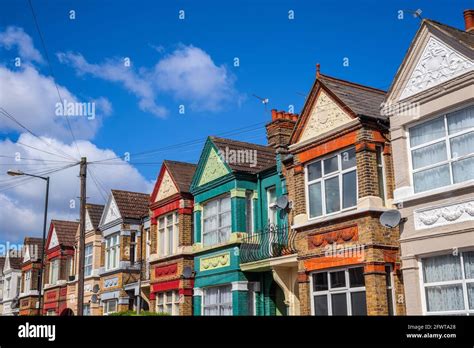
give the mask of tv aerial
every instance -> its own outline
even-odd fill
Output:
[[[382,214],[379,219],[381,225],[387,228],[393,228],[398,226],[402,219],[399,211],[395,209],[391,209],[393,210],[388,210],[383,213]]]
[[[254,94],[251,95],[258,99],[262,102],[262,105],[263,103],[265,107],[265,111],[267,111],[267,104],[269,103],[269,99],[267,98],[263,98],[258,96]]]

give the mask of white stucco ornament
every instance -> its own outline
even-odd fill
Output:
[[[442,226],[454,223],[469,221],[474,221],[474,201],[467,202],[459,203],[440,207],[418,210],[414,212],[414,221],[416,230],[424,229],[434,227]]]

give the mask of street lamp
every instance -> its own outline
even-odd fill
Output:
[[[46,187],[45,206],[44,215],[43,234],[42,241],[43,245],[42,250],[41,265],[40,270],[38,276],[38,289],[39,293],[38,306],[38,315],[42,315],[42,288],[43,288],[42,284],[42,280],[44,269],[44,265],[46,242],[46,235],[47,213],[48,207],[49,185],[49,177],[45,177],[32,174],[25,173],[19,170],[11,170],[6,171],[9,176],[28,176],[37,178],[42,179],[46,181]]]

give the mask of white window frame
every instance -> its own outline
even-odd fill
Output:
[[[87,304],[83,304],[83,316],[90,316],[91,314],[91,306],[88,302]]]
[[[307,216],[310,221],[322,218],[327,216],[331,216],[355,209],[357,208],[358,194],[358,182],[357,159],[355,166],[342,170],[342,165],[341,154],[355,148],[355,146],[351,146],[344,149],[336,151],[324,156],[319,157],[306,164],[304,168],[305,174],[305,186],[306,206]],[[330,213],[326,213],[326,202],[325,181],[338,176],[339,190],[339,200],[340,210]],[[343,208],[343,175],[353,171],[355,171],[356,177],[356,203],[354,206]],[[309,185],[321,182],[321,202],[322,214],[317,216],[311,217],[310,214],[310,208]],[[337,156],[338,160],[338,170],[327,175],[324,174],[324,160],[334,157]],[[309,173],[308,166],[319,161],[321,162],[321,177],[310,181],[308,177]]]
[[[164,215],[160,216],[157,223],[158,227],[157,228],[158,233],[157,244],[158,255],[161,257],[166,256],[173,255],[177,253],[179,244],[179,215],[177,211],[175,211]],[[172,237],[170,241],[168,227],[172,227]],[[162,246],[160,241],[162,237],[163,244]]]
[[[46,316],[55,316],[56,314],[55,310],[53,309],[49,309],[48,311],[47,309]]]
[[[415,194],[428,193],[441,189],[464,183],[472,180],[473,179],[461,182],[454,183],[453,171],[452,164],[454,163],[474,156],[474,152],[459,157],[451,158],[451,144],[450,142],[451,138],[457,137],[474,131],[474,127],[449,135],[447,115],[473,107],[473,105],[464,105],[462,107],[416,122],[409,125],[406,130],[406,137],[408,153],[408,160],[410,172],[410,177],[411,185]],[[415,173],[442,166],[448,164],[450,184],[423,191],[415,192],[414,175]],[[411,145],[410,130],[415,127],[442,117],[443,118],[445,131],[444,136],[434,140],[418,145],[412,147]],[[447,160],[442,161],[437,163],[414,169],[412,151],[428,146],[443,142],[444,141],[446,148]]]
[[[254,208],[255,206],[253,197],[255,192],[251,190],[247,190],[245,195],[246,203],[246,227],[247,231],[246,232],[250,235],[252,235],[255,231],[255,226],[254,215],[255,217]],[[248,214],[249,209],[250,210],[250,214]]]
[[[90,243],[85,244],[84,257],[84,276],[87,277],[92,275],[93,267],[93,251],[94,247],[92,242]],[[90,252],[88,254],[88,248],[90,248]],[[88,269],[90,269],[90,272],[88,272]]]
[[[204,245],[204,235],[212,231],[216,231],[218,236],[218,240],[216,244],[226,243],[229,240],[232,233],[232,198],[228,195],[224,195],[209,200],[203,204],[201,218],[201,240],[203,245],[208,246],[213,246],[211,245]],[[217,229],[215,230],[205,232],[205,222],[204,224],[205,216],[205,210],[207,205],[217,200],[217,211],[215,216],[217,217]],[[230,215],[230,225],[221,227],[219,227],[219,223],[220,215],[227,214],[228,212]],[[224,241],[219,240],[219,230],[225,228],[229,228],[228,239]],[[230,207],[228,211],[227,210],[222,212],[220,211],[221,203],[225,199],[229,199],[229,205]]]
[[[103,309],[104,315],[108,315],[114,313],[116,313],[118,310],[118,299],[112,299],[104,301],[104,305]],[[111,312],[110,307],[111,303],[115,303],[115,310],[112,310]]]
[[[276,226],[278,219],[277,213],[275,213],[276,209],[276,203],[277,197],[276,186],[272,186],[267,188],[266,188],[267,208],[267,220],[268,224],[272,224]],[[273,191],[274,193],[275,200],[274,202],[270,202],[270,198],[271,196],[270,192]],[[277,221],[272,221],[275,219]]]
[[[6,299],[10,298],[11,286],[11,281],[12,281],[11,277],[7,277],[9,278],[5,278],[5,292],[6,296],[5,297]]]
[[[171,290],[173,291],[168,291],[156,293],[155,304],[155,311],[158,313],[166,313],[174,316],[179,315],[179,311],[180,297],[178,290]],[[169,307],[167,306],[171,306],[171,313],[165,310]]]
[[[105,238],[105,270],[107,271],[119,268],[120,258],[120,237],[119,233],[115,233]],[[113,253],[114,259],[111,258],[111,253]],[[111,264],[111,260],[112,262],[114,264]]]
[[[29,270],[25,272],[24,281],[24,287],[23,292],[25,293],[29,293],[31,290],[31,280],[32,272],[33,271]]]
[[[208,287],[203,289],[203,294],[201,304],[201,315],[205,316],[204,311],[206,307],[218,307],[219,309],[219,313],[214,316],[225,316],[222,314],[222,306],[227,305],[227,307],[230,303],[231,311],[233,312],[232,290],[232,286],[229,284],[222,284],[224,285],[220,285]],[[219,289],[218,290],[218,299],[220,299],[221,290],[224,288],[230,288],[231,298],[231,302],[226,302],[224,303],[218,302],[215,304],[206,306],[204,297],[207,295],[207,291],[208,291],[215,288]]]
[[[329,269],[312,272],[310,274],[310,286],[311,308],[311,315],[315,316],[314,300],[314,296],[319,295],[326,295],[328,303],[328,316],[332,316],[332,302],[331,295],[336,294],[341,294],[345,292],[346,296],[347,316],[352,316],[351,293],[361,292],[364,291],[366,297],[367,295],[367,291],[365,286],[361,287],[355,287],[351,288],[350,286],[349,269],[356,268],[363,268],[363,265],[359,265],[355,266],[341,268]],[[320,291],[314,291],[313,276],[313,275],[320,273],[327,273],[328,281],[328,290]],[[345,282],[346,286],[339,288],[331,289],[330,273],[340,272],[341,271],[345,271]],[[367,297],[366,298],[366,305],[367,303]]]
[[[59,279],[60,271],[60,259],[55,259],[50,262],[49,277],[49,284],[53,285],[58,283]]]
[[[427,255],[419,259],[418,263],[419,271],[419,279],[421,292],[422,304],[422,309],[423,315],[474,315],[474,308],[472,309],[469,308],[469,301],[467,289],[467,284],[474,284],[474,279],[467,279],[465,274],[463,253],[474,251],[469,249],[467,250],[459,251],[458,257],[461,264],[461,271],[462,279],[458,280],[445,281],[428,283],[424,283],[423,266],[423,260],[428,258],[446,255],[449,253],[439,253]],[[463,310],[441,311],[428,311],[427,299],[426,294],[426,287],[442,286],[445,285],[461,285],[462,290],[463,294],[463,300],[465,308]]]
[[[381,194],[380,197],[383,201],[385,206],[388,199],[387,193],[386,172],[386,167],[384,155],[384,145],[376,145],[376,151],[380,151],[380,156],[381,162],[379,165],[377,162],[377,168],[381,168],[381,173],[382,179],[381,177],[383,189],[383,197]],[[376,183],[379,185],[379,182]],[[380,180],[380,178],[377,179]],[[377,157],[377,152],[376,155]]]

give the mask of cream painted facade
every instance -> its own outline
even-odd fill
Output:
[[[400,224],[402,265],[405,290],[406,315],[455,314],[474,314],[474,307],[470,306],[469,289],[474,283],[469,274],[470,251],[474,251],[474,178],[455,181],[453,163],[459,159],[450,149],[453,144],[448,125],[455,111],[463,110],[474,117],[474,94],[474,54],[472,45],[459,39],[474,35],[426,20],[422,24],[397,74],[387,97],[384,111],[390,114],[390,121],[395,177],[394,202],[398,207],[405,221]],[[431,186],[439,179],[423,172],[417,178],[418,189],[415,188],[415,171],[420,169],[419,162],[415,162],[417,148],[413,139],[414,135],[410,139],[410,128],[444,116],[445,144],[451,182],[435,188],[421,189]],[[435,167],[434,155],[423,152],[423,147],[443,143],[434,135],[421,134],[421,137],[432,137],[432,142],[420,143],[422,157],[417,158],[424,164],[433,160],[427,170],[443,170]],[[468,124],[458,132],[467,137],[474,129],[473,124]],[[459,158],[471,156],[474,151],[469,145],[466,153],[462,153]],[[449,273],[442,270],[449,268]]]

